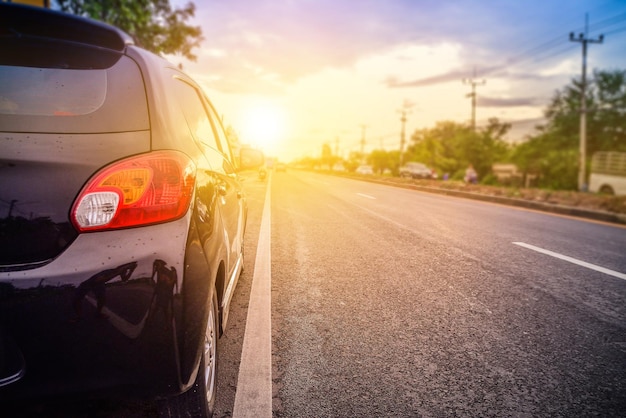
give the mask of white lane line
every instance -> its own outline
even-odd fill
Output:
[[[233,413],[234,418],[248,417],[253,418],[272,418],[272,382],[271,335],[271,206],[271,173],[268,181],[259,237],[245,331]]]
[[[370,195],[359,193],[355,193],[359,196],[367,198],[374,200],[376,200],[376,198]]]
[[[626,274],[622,273],[589,263],[567,256],[554,252],[547,250],[528,244],[521,242],[513,242],[513,244],[544,254],[575,264],[600,272],[625,280],[626,280]]]

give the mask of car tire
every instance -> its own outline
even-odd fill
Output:
[[[245,266],[245,247],[243,243],[242,242],[241,249],[241,270],[240,274],[243,273]]]
[[[214,290],[209,311],[209,316],[202,350],[203,350],[198,372],[194,384],[187,391],[179,395],[162,400],[158,403],[159,415],[162,418],[194,417],[208,418],[212,417],[214,409],[216,396],[217,374],[217,356],[218,352],[217,347],[217,340],[219,331],[217,294]]]

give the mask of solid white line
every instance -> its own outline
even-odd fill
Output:
[[[372,196],[365,194],[359,193],[355,193],[359,196],[371,199],[376,200],[376,198]]]
[[[618,272],[599,266],[589,263],[567,256],[554,252],[547,250],[528,244],[521,242],[513,242],[513,244],[541,253],[575,264],[600,272],[625,280],[626,280],[626,274]]]
[[[254,270],[240,365],[233,414],[234,418],[248,417],[253,418],[272,418],[272,382],[271,335],[271,195],[271,172],[268,180]]]

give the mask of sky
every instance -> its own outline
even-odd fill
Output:
[[[407,142],[414,130],[431,128],[441,121],[470,123],[472,112],[471,100],[467,95],[475,89],[477,101],[475,112],[478,128],[494,117],[513,125],[506,140],[517,143],[533,133],[553,95],[582,74],[582,42],[570,41],[570,31],[595,41],[604,34],[603,43],[588,43],[587,74],[595,70],[626,70],[626,0],[247,0],[195,0],[196,14],[191,24],[201,27],[204,40],[193,52],[198,57],[194,63],[178,56],[167,57],[199,81],[227,124],[233,127],[242,142],[263,149],[267,154],[287,162],[304,157],[319,157],[325,142],[336,155],[347,158],[351,151],[399,150],[402,127],[402,112],[406,115],[405,131]],[[187,4],[186,0],[170,0],[174,8]]]

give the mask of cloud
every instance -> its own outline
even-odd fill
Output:
[[[439,75],[433,76],[411,81],[398,81],[397,78],[393,77],[388,78],[387,83],[388,88],[395,88],[414,87],[427,86],[455,81],[457,82],[463,78],[467,73],[467,71],[456,70],[445,73]]]
[[[544,104],[542,100],[532,97],[517,97],[513,98],[493,97],[487,97],[479,95],[476,102],[478,106],[487,107],[512,107],[535,106],[540,106]]]
[[[456,82],[473,79],[478,82],[491,78],[494,79],[506,79],[512,82],[519,81],[549,81],[563,76],[564,71],[558,72],[553,71],[542,74],[534,72],[517,72],[508,70],[505,65],[498,65],[496,66],[480,68],[477,74],[465,67],[454,69],[431,76],[408,81],[401,81],[397,76],[393,75],[388,76],[385,80],[386,87],[393,88],[422,87],[452,82]]]
[[[478,77],[488,76],[484,63],[492,67],[510,65],[512,56],[516,62],[531,64],[537,53],[547,51],[529,48],[546,42],[557,33],[567,34],[581,24],[586,1],[564,10],[562,3],[542,2],[540,6],[511,0],[504,0],[496,5],[479,0],[458,0],[452,1],[430,0],[411,1],[407,0],[320,0],[312,1],[290,0],[203,0],[197,6],[196,23],[201,25],[204,37],[203,48],[220,51],[220,56],[203,55],[195,67],[220,74],[222,78],[232,78],[243,75],[232,69],[236,66],[249,65],[262,71],[243,74],[252,79],[264,74],[274,74],[276,83],[291,83],[300,78],[327,68],[348,68],[364,56],[382,53],[398,45],[430,46],[445,43],[463,46],[459,54],[465,67],[407,81],[400,78],[389,87],[406,87],[432,85],[471,76],[471,68],[478,66]],[[579,16],[581,20],[564,24],[563,20]],[[225,65],[217,60],[232,61],[232,65]],[[613,1],[613,14],[617,9],[617,2]],[[568,44],[568,39],[564,36],[561,43]],[[173,0],[182,4],[187,0]]]
[[[466,4],[481,3],[476,0],[467,0],[463,2],[445,3],[435,0],[422,0],[418,4],[408,1],[381,2],[377,0],[343,1],[328,0],[306,1],[280,0],[264,1],[238,0],[220,1],[202,1],[202,6],[197,8],[197,21],[201,23],[205,40],[202,47],[206,49],[219,50],[221,55],[201,54],[197,64],[189,64],[194,68],[199,67],[222,74],[225,79],[241,76],[239,72],[231,72],[235,66],[249,65],[261,70],[259,74],[268,73],[275,74],[279,83],[291,83],[300,78],[327,68],[348,68],[364,56],[381,53],[400,44],[429,45],[443,43],[458,36],[459,32],[465,33],[465,38],[478,40],[479,34],[472,34],[468,23],[459,25],[466,13]],[[254,73],[247,73],[252,79],[259,76]],[[225,65],[224,61],[231,61],[231,65]],[[478,16],[474,22],[482,20]]]
[[[387,86],[391,88],[418,87],[431,86],[433,85],[451,82],[458,82],[469,78],[471,74],[467,69],[459,69],[437,75],[410,81],[399,81],[394,77],[389,77],[387,80]]]

